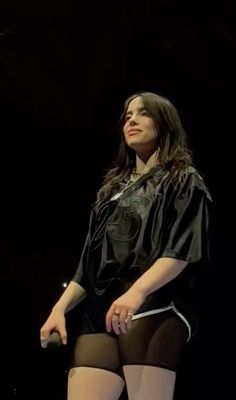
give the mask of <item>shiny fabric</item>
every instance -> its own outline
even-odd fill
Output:
[[[150,295],[137,313],[167,305],[173,300],[186,315],[191,315],[193,325],[198,323],[191,306],[194,284],[198,276],[202,271],[201,267],[207,264],[209,256],[209,217],[212,200],[202,178],[194,168],[190,167],[186,170],[180,183],[174,185],[169,171],[158,165],[154,167],[135,182],[130,185],[125,182],[121,182],[118,192],[127,187],[123,194],[113,201],[114,192],[109,200],[100,202],[97,208],[93,207],[91,211],[88,234],[79,265],[73,279],[87,290],[87,315],[96,332],[104,322],[105,315],[113,300],[123,293],[141,275],[158,259],[162,257],[171,257],[187,261],[188,265],[179,276],[169,283]],[[194,325],[193,332],[197,329]]]

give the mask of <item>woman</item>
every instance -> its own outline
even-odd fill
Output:
[[[86,311],[75,346],[73,360],[68,378],[68,400],[119,399],[125,384],[129,399],[141,400],[147,399],[171,400],[173,396],[177,369],[183,347],[197,331],[198,321],[194,308],[196,302],[194,289],[196,281],[208,259],[209,235],[209,210],[211,198],[200,175],[192,165],[191,154],[187,147],[185,134],[177,111],[168,99],[154,93],[142,92],[133,95],[126,100],[121,118],[121,142],[116,162],[106,175],[91,211],[88,234],[79,265],[74,277],[52,311],[49,317],[41,329],[41,343],[45,348],[50,332],[58,331],[62,341],[66,345],[65,313],[86,298]]]

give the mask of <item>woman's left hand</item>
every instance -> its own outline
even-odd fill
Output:
[[[106,315],[106,329],[108,333],[113,329],[116,334],[125,333],[131,328],[132,322],[132,318],[134,314],[140,307],[144,303],[145,299],[145,295],[140,291],[136,288],[131,287],[128,291],[114,301],[110,307]]]

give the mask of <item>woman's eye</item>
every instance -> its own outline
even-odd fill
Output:
[[[141,113],[141,115],[143,115],[147,116],[148,115],[147,111],[143,110]]]

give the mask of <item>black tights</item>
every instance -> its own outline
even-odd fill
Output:
[[[92,333],[84,334],[78,337],[76,341],[73,355],[73,359],[71,367],[92,367],[104,369],[115,373],[123,377],[122,367],[126,365],[145,365],[156,366],[174,371],[177,369],[179,362],[182,350],[188,338],[188,331],[185,324],[171,309],[162,313],[151,316],[143,317],[132,322],[132,328],[128,333],[117,335],[114,333],[110,334],[105,332]]]

